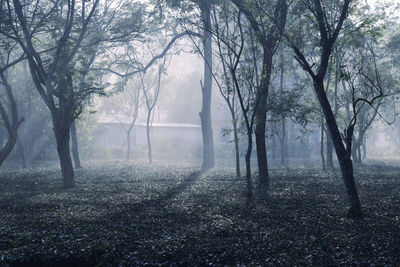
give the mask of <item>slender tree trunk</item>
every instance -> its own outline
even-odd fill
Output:
[[[281,149],[281,165],[284,166],[286,165],[286,142],[286,123],[285,118],[282,118],[281,138],[281,143],[280,141]]]
[[[233,125],[234,137],[235,151],[236,169],[236,176],[239,177],[241,176],[240,165],[240,155],[239,144],[239,140],[238,133],[236,116],[233,114],[232,113],[233,119]]]
[[[272,159],[276,159],[277,157],[277,153],[276,149],[277,151],[276,146],[277,146],[276,141],[276,136],[275,134],[271,136],[271,155]]]
[[[211,21],[210,12],[211,8],[210,4],[205,0],[204,3],[200,4],[201,15],[203,20],[204,32],[203,47],[204,45],[204,84],[202,87],[202,111],[199,113],[201,121],[203,142],[203,158],[202,169],[205,170],[213,168],[215,166],[214,149],[213,134],[211,116],[212,79],[212,46],[211,25]]]
[[[324,128],[322,124],[321,126],[321,132],[320,149],[321,159],[322,163],[322,167],[323,171],[326,171],[326,168],[324,154]]]
[[[62,130],[58,129],[54,129],[56,138],[57,146],[57,150],[59,157],[62,175],[62,180],[64,188],[71,188],[75,187],[75,180],[74,173],[71,156],[69,142],[70,144],[70,133],[69,129],[64,129]]]
[[[127,149],[126,160],[129,161],[130,159],[130,148],[131,144],[130,143],[130,138],[131,128],[129,128],[127,132]]]
[[[367,158],[367,150],[366,139],[365,137],[362,144],[363,148],[363,160],[366,160]]]
[[[314,80],[314,88],[324,114],[328,130],[330,134],[332,141],[333,145],[335,149],[342,175],[345,187],[347,197],[350,208],[349,215],[352,217],[362,217],[362,211],[355,182],[353,171],[353,166],[351,156],[346,149],[344,144],[330,105],[328,99],[324,90],[323,79],[315,75]]]
[[[146,127],[147,138],[148,150],[148,157],[149,163],[152,163],[152,152],[151,139],[150,126],[151,110],[149,110],[147,118]]]
[[[25,155],[24,150],[22,143],[19,136],[18,138],[17,136],[17,144],[19,152],[21,159],[22,168],[27,168],[27,164]]]
[[[250,198],[252,197],[252,190],[251,171],[251,160],[252,146],[252,133],[251,129],[247,129],[248,135],[248,145],[245,157],[246,170],[246,174],[247,192],[247,197]]]
[[[76,120],[74,120],[71,125],[70,131],[71,133],[71,151],[73,156],[75,167],[76,168],[81,168],[81,163],[79,155],[78,141],[76,128],[75,121]]]
[[[327,132],[327,144],[326,142],[327,149],[326,153],[327,161],[327,168],[332,170],[334,169],[333,158],[333,147],[332,140],[330,136],[329,132]]]

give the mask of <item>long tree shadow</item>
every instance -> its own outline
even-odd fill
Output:
[[[170,188],[164,193],[155,198],[148,199],[135,203],[129,203],[125,204],[130,211],[136,211],[151,207],[163,208],[163,203],[164,203],[185,191],[193,185],[204,171],[200,170],[195,172],[194,172],[182,180],[179,184],[174,187]],[[112,217],[118,216],[120,213],[113,213]],[[125,210],[122,212],[126,212],[126,208]]]

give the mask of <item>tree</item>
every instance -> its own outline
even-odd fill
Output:
[[[362,216],[362,211],[355,182],[353,171],[353,166],[351,158],[351,148],[348,143],[344,144],[335,118],[324,88],[324,80],[332,51],[336,42],[348,13],[351,0],[344,0],[342,5],[336,6],[338,14],[338,20],[329,20],[325,18],[332,14],[327,14],[322,2],[318,0],[305,1],[305,9],[301,15],[309,17],[312,21],[317,26],[319,34],[319,55],[318,60],[314,63],[310,63],[310,59],[306,58],[299,45],[293,38],[288,38],[289,44],[292,48],[295,54],[296,59],[302,67],[309,75],[313,81],[314,90],[323,111],[329,133],[333,143],[339,163],[346,191],[348,202],[350,207],[349,214],[352,217],[358,218]],[[354,127],[348,127],[345,132],[346,136],[352,136]],[[315,64],[317,64],[317,71],[313,69]],[[307,9],[312,16],[308,16]],[[289,35],[294,35],[294,32],[290,32]]]
[[[3,57],[3,52],[0,55],[0,77],[2,86],[4,89],[1,99],[6,99],[7,102],[0,101],[0,114],[7,131],[8,138],[4,146],[0,150],[0,167],[4,161],[9,155],[13,149],[17,141],[18,135],[18,129],[25,118],[19,116],[17,107],[17,103],[14,96],[13,89],[7,78],[7,70],[19,62],[21,58],[16,60],[12,62],[9,62],[9,56],[6,62]],[[8,51],[8,57],[10,54],[12,49]],[[5,44],[1,44],[2,47]]]
[[[155,73],[148,74],[146,73],[139,73],[140,79],[140,83],[144,98],[147,111],[146,122],[147,143],[148,147],[148,157],[149,163],[152,163],[152,157],[151,134],[151,126],[154,113],[154,109],[157,102],[161,87],[161,81],[162,75],[165,70],[166,64],[166,57],[162,57],[164,58],[159,62],[158,67]],[[150,79],[146,79],[146,75],[148,77],[150,76]],[[157,81],[154,84],[154,78]]]
[[[142,11],[135,11],[129,2],[123,2],[115,6],[129,8],[131,13],[128,17],[123,12],[117,14],[111,1],[101,6],[99,0],[91,2],[85,1],[78,2],[74,0],[49,2],[45,1],[34,1],[6,0],[7,12],[7,23],[11,29],[11,33],[0,30],[3,35],[16,41],[24,52],[29,63],[30,72],[37,91],[46,105],[50,112],[57,145],[57,151],[59,156],[64,188],[75,187],[75,181],[70,152],[70,127],[73,122],[81,113],[85,105],[93,94],[102,94],[103,88],[92,83],[86,83],[82,86],[74,86],[75,82],[79,84],[81,75],[85,73],[84,69],[87,61],[87,50],[95,45],[106,41],[113,42],[137,35],[140,29]],[[95,20],[96,15],[102,17],[103,24],[98,24],[99,20]],[[131,14],[138,14],[137,18]],[[38,38],[43,42],[36,42]],[[102,13],[99,7],[103,7]]]
[[[255,118],[255,133],[258,164],[260,188],[269,188],[269,182],[268,166],[265,140],[266,138],[266,125],[267,105],[268,93],[270,84],[272,68],[273,57],[278,46],[286,24],[287,8],[286,0],[278,0],[274,2],[272,14],[266,11],[271,4],[270,2],[254,3],[241,0],[231,0],[247,18],[251,26],[258,41],[262,47],[262,68],[259,85],[257,88],[256,97],[257,108]],[[261,19],[258,22],[257,18]]]
[[[239,20],[241,15],[240,12],[233,12],[229,2],[226,1],[222,3],[218,13],[216,6],[213,7],[212,14],[213,34],[217,48],[216,53],[221,64],[221,71],[217,70],[213,77],[214,77],[220,93],[224,100],[230,112],[234,141],[236,174],[237,178],[241,176],[240,165],[239,134],[239,125],[240,115],[239,111],[240,105],[238,102],[237,91],[231,76],[231,71],[235,71],[234,62],[235,62],[233,50],[237,49],[234,41],[229,40],[243,39],[243,36],[237,37],[238,34],[242,35],[243,33],[242,26]],[[236,53],[239,58],[236,60],[240,60],[240,56]],[[231,28],[233,22],[235,26]],[[244,46],[243,42],[240,46]],[[218,75],[219,72],[223,74]]]

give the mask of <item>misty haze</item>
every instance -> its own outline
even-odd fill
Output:
[[[400,262],[400,109],[400,75],[400,2],[379,0],[259,0],[64,0],[0,0],[0,266],[344,266],[398,266]]]

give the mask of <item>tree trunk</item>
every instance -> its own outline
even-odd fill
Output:
[[[74,120],[71,125],[70,131],[71,133],[71,151],[73,156],[75,167],[76,168],[81,168],[81,164],[79,155],[78,142],[77,134],[76,129],[75,120]]]
[[[236,116],[233,113],[233,125],[234,137],[235,151],[236,169],[236,176],[239,177],[241,176],[240,165],[240,157],[239,144],[239,140],[238,133]]]
[[[151,141],[150,124],[151,110],[149,110],[147,118],[146,127],[147,140],[148,148],[148,157],[149,163],[152,163],[152,152]]]
[[[362,216],[362,212],[356,187],[353,171],[353,166],[350,154],[348,152],[345,147],[333,113],[328,99],[324,90],[323,79],[315,75],[314,80],[314,88],[324,114],[327,126],[333,145],[335,149],[341,171],[345,187],[347,197],[350,208],[349,212],[349,216],[357,218]]]
[[[326,153],[327,161],[327,168],[332,170],[334,169],[333,158],[333,146],[331,137],[328,131],[327,133],[327,145],[326,143],[327,149]]]
[[[19,137],[17,137],[17,144],[19,152],[21,159],[22,168],[27,168],[27,164],[25,155],[23,146]]]
[[[281,156],[281,165],[284,166],[286,165],[286,130],[286,123],[285,118],[282,118],[281,138],[280,140]]]
[[[362,145],[363,147],[363,160],[366,160],[367,158],[367,152],[366,148],[367,150],[366,142],[366,138],[364,138],[363,141]]]
[[[248,146],[245,157],[246,170],[246,174],[247,192],[247,197],[250,198],[252,197],[252,190],[251,171],[251,162],[252,144],[252,133],[251,128],[249,133],[249,129],[247,129],[248,133]]]
[[[57,150],[59,157],[62,175],[63,188],[71,188],[75,187],[75,180],[73,167],[72,162],[69,145],[70,141],[70,133],[69,129],[62,130],[58,129],[54,129],[56,138],[57,146]]]
[[[321,127],[321,135],[320,150],[322,165],[323,172],[324,171],[326,171],[325,161],[324,154],[324,128],[322,124]]]
[[[204,84],[202,87],[202,110],[200,113],[201,124],[202,128],[203,146],[203,158],[202,169],[205,170],[213,168],[215,166],[214,149],[213,134],[211,116],[212,79],[212,46],[211,25],[211,21],[210,12],[211,8],[210,4],[205,0],[204,3],[200,5],[202,20],[203,18],[204,34],[203,44],[204,48]]]
[[[264,188],[268,189],[269,185],[269,178],[267,157],[266,146],[266,122],[267,104],[270,76],[272,68],[272,54],[265,48],[264,50],[262,72],[260,85],[257,89],[256,98],[257,104],[257,108],[255,112],[255,129],[256,147],[258,163],[259,176],[260,188]]]
[[[127,149],[126,160],[129,161],[130,159],[130,148],[131,144],[130,143],[130,138],[131,128],[129,128],[127,132]]]

